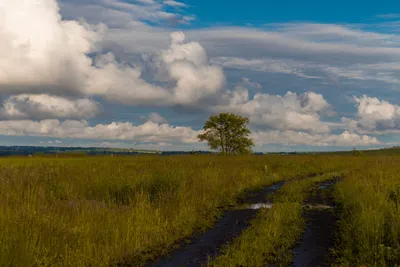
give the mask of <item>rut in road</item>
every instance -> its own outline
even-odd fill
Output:
[[[232,241],[242,233],[242,231],[249,227],[250,221],[255,218],[258,208],[262,208],[268,196],[275,193],[286,182],[280,182],[266,187],[262,190],[257,192],[251,192],[244,197],[236,208],[224,212],[222,217],[213,228],[199,235],[194,237],[188,245],[179,248],[175,250],[168,256],[157,261],[146,265],[156,267],[161,266],[165,267],[194,266],[203,266],[218,255],[219,255],[222,247]],[[320,173],[296,179],[305,179],[314,177]]]
[[[294,258],[292,266],[296,267],[313,266],[330,266],[333,262],[333,256],[331,250],[334,246],[335,238],[335,228],[337,219],[332,194],[332,187],[338,182],[339,178],[327,181],[320,184],[316,194],[314,194],[305,201],[305,206],[304,217],[306,221],[306,229],[301,239],[293,250]]]

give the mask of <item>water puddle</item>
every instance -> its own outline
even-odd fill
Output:
[[[327,189],[333,186],[337,181],[335,180],[330,180],[325,182],[324,182],[320,184],[318,188],[321,189]]]
[[[266,209],[270,209],[274,206],[273,205],[272,203],[257,203],[253,204],[245,203],[247,204],[242,204],[236,207],[235,206],[235,210],[253,210]],[[333,207],[329,205],[321,204],[306,204],[302,207],[306,209],[321,210],[332,209]]]
[[[262,208],[268,209],[272,208],[273,204],[271,203],[253,203],[255,204],[248,203],[244,203],[246,204],[242,204],[234,208],[237,210],[244,210],[246,209],[255,210],[264,209]]]

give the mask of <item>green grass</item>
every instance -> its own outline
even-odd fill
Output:
[[[271,209],[261,209],[255,219],[251,222],[251,226],[242,233],[240,237],[227,246],[222,254],[209,264],[211,266],[250,266],[254,267],[263,266],[268,266],[268,264],[277,264],[280,266],[288,266],[292,260],[292,249],[304,230],[305,223],[302,214],[302,206],[303,202],[307,196],[315,187],[317,183],[342,175],[335,172],[310,178],[298,180],[285,184],[277,193],[273,198],[273,205]]]
[[[373,266],[393,266],[394,261],[399,263],[400,218],[399,205],[400,200],[399,157],[318,155],[286,156],[275,155],[234,157],[210,155],[193,155],[189,156],[113,156],[59,157],[20,157],[0,158],[0,266],[115,266],[119,264],[141,265],[171,251],[179,242],[211,227],[226,208],[230,208],[245,191],[257,189],[280,180],[306,176],[313,173],[325,173],[348,170],[343,181],[337,188],[335,196],[340,205],[341,216],[339,237],[340,245],[335,250],[339,259],[337,265],[350,266],[366,265]],[[301,204],[311,186],[324,176],[308,180],[299,180],[286,185],[275,199],[276,205],[270,210],[262,210],[250,227],[227,250],[214,264],[255,263],[251,266],[275,261],[281,256],[284,263],[289,261],[288,252],[303,230],[303,222],[301,216]],[[231,261],[226,261],[226,255],[232,255]]]
[[[313,157],[284,157],[252,157],[192,156],[159,157],[155,156],[132,157],[106,157],[85,157],[63,158],[47,157],[17,158],[4,158],[0,160],[0,266],[111,266],[119,264],[140,265],[171,250],[177,242],[212,226],[222,210],[232,204],[243,191],[258,188],[285,178],[300,176],[335,168],[337,163],[325,161],[321,158]]]
[[[338,186],[335,194],[341,208],[341,216],[339,238],[339,245],[336,252],[339,259],[337,265],[340,266],[395,266],[400,263],[400,167],[400,157],[380,157],[364,163],[350,171],[343,183]]]

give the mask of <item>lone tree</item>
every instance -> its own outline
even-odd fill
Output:
[[[220,149],[221,152],[225,154],[246,154],[251,153],[251,147],[255,145],[252,140],[248,136],[251,132],[247,127],[249,120],[248,118],[239,116],[231,113],[222,113],[217,116],[211,116],[205,124],[203,128],[205,132],[202,134],[198,135],[199,141],[207,141],[211,149]]]

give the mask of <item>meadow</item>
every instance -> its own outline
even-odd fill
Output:
[[[261,266],[279,262],[279,266],[288,266],[293,259],[290,252],[296,245],[305,229],[304,209],[303,201],[310,196],[318,183],[340,175],[340,180],[332,189],[338,217],[335,245],[332,249],[334,256],[333,266],[393,266],[400,263],[400,211],[400,157],[395,155],[320,155],[217,156],[213,155],[160,156],[127,156],[11,157],[0,159],[0,266],[142,266],[168,254],[176,247],[185,245],[191,237],[213,227],[225,211],[233,207],[246,192],[259,189],[280,181],[289,181],[269,200],[274,203],[271,209],[260,209],[248,228],[235,240],[224,247],[219,256],[208,263],[213,266]]]

